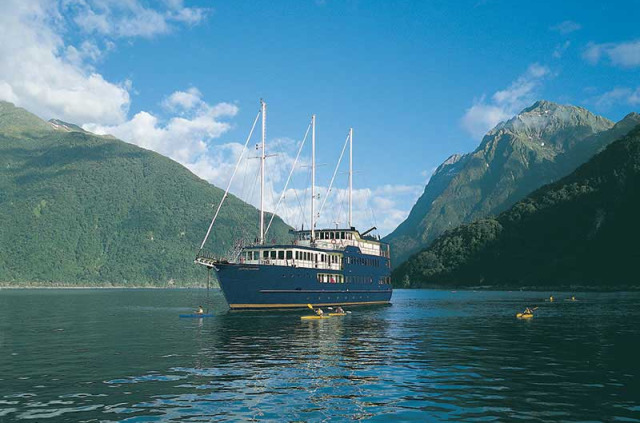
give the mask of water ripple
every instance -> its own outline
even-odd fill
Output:
[[[201,298],[190,298],[204,292],[119,292],[95,293],[79,302],[74,293],[47,294],[42,302],[27,292],[0,306],[0,356],[10,357],[6,367],[0,362],[3,391],[0,416],[16,420],[162,422],[240,421],[344,421],[348,420],[381,421],[639,421],[640,370],[634,352],[640,341],[638,294],[580,294],[581,303],[544,303],[541,293],[487,293],[427,291],[397,291],[393,306],[357,309],[348,318],[301,323],[297,312],[225,313],[221,298],[213,296],[209,305],[217,317],[197,323],[176,318],[176,304],[207,302]],[[24,330],[16,331],[17,325],[1,325],[13,316],[7,309],[41,308],[50,319],[21,320]],[[540,305],[534,320],[519,322],[513,315],[523,305]],[[86,301],[88,321],[71,321],[61,310],[78,310]],[[56,350],[56,355],[32,353],[39,344]],[[120,304],[116,314],[104,304]]]

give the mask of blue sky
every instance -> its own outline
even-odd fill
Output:
[[[48,119],[56,116],[100,133],[109,133],[175,159],[223,189],[263,97],[268,103],[268,141],[280,155],[271,159],[270,206],[274,205],[311,114],[317,114],[318,163],[327,163],[318,170],[318,188],[326,187],[349,127],[354,127],[355,147],[356,226],[378,225],[383,235],[394,229],[408,213],[432,171],[451,154],[473,151],[485,131],[540,98],[578,105],[616,121],[640,107],[640,3],[610,1],[518,2],[493,0],[455,1],[180,1],[100,0],[30,1],[8,0],[1,21],[0,52],[9,64],[0,71],[0,98],[16,103]],[[231,190],[256,205],[257,195],[245,187],[258,161],[250,159],[240,167],[240,176]],[[342,205],[332,202],[321,226],[344,220]],[[281,212],[293,225],[301,222],[292,216],[298,206],[291,190]],[[308,167],[299,167],[294,175],[294,189],[305,185]],[[339,173],[339,189],[346,188],[344,174]],[[307,163],[310,153],[305,149],[302,162]]]

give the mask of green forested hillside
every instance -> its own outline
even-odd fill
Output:
[[[412,254],[427,246],[443,232],[484,217],[497,215],[534,190],[545,184],[553,182],[570,173],[609,143],[623,135],[640,122],[638,114],[632,114],[616,124],[579,107],[560,105],[545,101],[539,101],[508,121],[500,124],[486,135],[477,149],[469,154],[452,156],[437,169],[406,220],[392,233],[384,239],[391,244],[393,266],[399,265]]]
[[[223,191],[200,179],[178,163],[155,153],[109,137],[96,136],[71,125],[56,121],[50,124],[9,103],[0,102],[0,284],[48,284],[165,285],[172,280],[178,285],[205,281],[206,271],[192,263],[214,211],[212,206],[221,200]],[[209,251],[220,254],[229,250],[237,238],[253,239],[258,231],[258,210],[230,195],[223,207],[207,247]],[[269,237],[281,240],[288,238],[288,227],[279,219],[275,219]]]
[[[602,289],[614,289],[640,287],[640,279],[636,267],[640,259],[638,244],[640,237],[640,125],[627,135],[613,143],[571,174],[555,183],[542,187],[496,218],[484,219],[454,229],[441,236],[428,248],[413,256],[393,272],[393,280],[397,285],[454,287],[485,286],[516,288],[521,287],[590,287]]]

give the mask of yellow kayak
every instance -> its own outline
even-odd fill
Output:
[[[520,319],[524,319],[533,318],[534,315],[531,313],[518,313],[517,312],[516,317]]]
[[[345,313],[328,313],[329,316],[344,316],[347,314]]]
[[[325,316],[312,315],[308,316],[301,316],[301,320],[313,320],[328,319],[331,317],[329,316]]]

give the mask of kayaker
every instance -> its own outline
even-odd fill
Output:
[[[324,313],[322,309],[320,308],[316,308],[318,309],[314,309],[314,312],[319,316],[323,316]]]
[[[202,306],[199,306],[197,311],[196,314],[204,314],[204,311]]]
[[[344,314],[344,310],[339,306],[337,307],[336,307],[335,311],[336,313],[340,313]]]
[[[523,313],[524,314],[533,314],[533,311],[528,307],[526,307]]]

